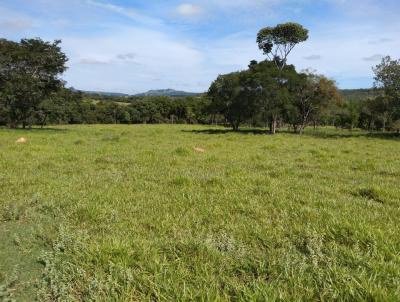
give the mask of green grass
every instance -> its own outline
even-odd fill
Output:
[[[287,133],[272,136],[249,130],[239,133],[228,132],[221,128],[194,126],[141,125],[137,126],[68,126],[29,131],[0,129],[0,300],[32,301],[34,296],[41,301],[353,301],[400,301],[400,141],[398,137],[324,129],[315,132],[310,130],[302,137]],[[15,140],[22,136],[28,138],[28,144],[16,144]],[[206,153],[194,152],[194,147],[204,148]]]

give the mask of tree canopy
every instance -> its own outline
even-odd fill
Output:
[[[281,70],[286,64],[288,55],[289,55],[296,45],[307,40],[308,38],[308,30],[301,25],[297,23],[288,22],[290,23],[279,24],[274,27],[266,27],[260,30],[257,36],[257,42],[259,47],[270,60],[275,62]]]
[[[220,75],[211,85],[208,92],[211,102],[210,108],[212,112],[222,114],[226,119],[235,131],[238,130],[240,123],[252,117],[255,113],[257,109],[256,102],[257,101],[254,95],[254,88],[251,84],[251,78],[248,71],[241,72],[237,72],[225,75]]]
[[[246,71],[219,76],[212,84],[209,90],[209,95],[211,99],[211,108],[225,117],[234,130],[238,130],[240,123],[248,119],[261,120],[263,124],[269,125],[271,134],[275,134],[278,122],[285,122],[291,124],[296,132],[303,133],[304,129],[312,119],[317,120],[325,108],[332,104],[337,105],[342,101],[334,81],[330,80],[323,76],[308,72],[298,73],[292,65],[279,69],[273,62],[265,61],[259,63],[252,61]]]
[[[63,86],[63,82],[59,77],[66,69],[67,56],[61,51],[60,45],[61,41],[47,42],[40,39],[24,39],[19,42],[15,42],[2,39],[0,42],[0,100],[8,114],[9,122],[11,127],[15,127],[22,122],[23,127],[29,124],[34,111],[41,102]]]

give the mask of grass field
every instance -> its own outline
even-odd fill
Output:
[[[35,297],[42,301],[400,301],[400,139],[393,136],[372,135],[362,132],[337,131],[332,129],[310,130],[302,137],[288,133],[271,136],[248,130],[236,134],[221,128],[194,126],[141,125],[137,126],[67,126],[27,131],[0,129],[0,300],[32,301]],[[15,142],[21,135],[29,140],[25,145]],[[193,151],[194,147],[206,149],[204,153]]]

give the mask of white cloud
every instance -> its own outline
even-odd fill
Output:
[[[19,32],[27,30],[32,28],[33,27],[33,23],[32,20],[28,19],[12,19],[10,20],[1,21],[0,24],[0,28],[3,30],[11,32]]]
[[[84,58],[80,60],[79,61],[80,64],[89,65],[97,65],[108,64],[111,62],[99,60],[94,58]]]
[[[375,61],[379,61],[382,55],[390,55],[393,57],[400,57],[400,41],[397,37],[397,32],[392,24],[387,27],[376,27],[372,24],[357,25],[344,23],[340,26],[334,26],[334,24],[327,24],[312,32],[308,41],[298,46],[290,56],[289,61],[295,64],[298,69],[314,68],[320,73],[324,74],[338,81],[340,86],[349,88],[352,85],[359,85],[356,81],[352,82],[352,79],[362,79],[360,82],[372,84],[373,75],[372,68]],[[375,41],[381,34],[383,30],[387,38],[390,42],[383,44],[371,44],[370,41]],[[305,58],[314,53],[321,54],[322,58],[319,60],[310,61]],[[370,54],[379,54],[373,56]]]
[[[203,9],[201,6],[193,4],[188,3],[184,3],[177,6],[176,11],[178,14],[184,17],[190,17],[197,16],[203,13]]]
[[[385,38],[382,38],[378,39],[369,41],[369,44],[374,45],[382,44],[391,42],[395,41],[393,39]]]
[[[368,57],[364,57],[363,60],[368,62],[372,62],[381,61],[384,57],[384,55],[380,54],[376,54]]]
[[[141,10],[117,5],[115,0],[5,0],[13,4],[26,2],[25,11],[11,13],[0,7],[0,34],[6,37],[39,36],[49,41],[59,37],[64,41],[62,45],[70,59],[70,68],[65,75],[70,84],[84,90],[107,90],[131,93],[158,88],[172,88],[197,91],[205,91],[216,75],[246,68],[251,59],[260,60],[264,58],[255,41],[256,32],[260,27],[285,21],[287,16],[298,17],[300,23],[306,16],[295,12],[295,8],[313,4],[312,0],[184,0],[177,6],[168,1],[154,3],[147,0],[146,9]],[[390,17],[392,13],[383,16],[382,11],[387,11],[386,3],[394,0],[385,0],[385,5],[375,0],[320,0],[325,3],[331,2],[336,17],[330,20],[323,20],[311,28],[309,41],[298,46],[289,57],[289,63],[295,64],[298,70],[311,68],[345,83],[348,79],[365,77],[372,82],[371,66],[375,64],[371,55],[378,54],[400,57],[399,22]],[[366,11],[376,9],[370,17],[366,17]],[[353,12],[358,6],[362,8],[363,12]],[[318,17],[308,20],[312,23],[318,21]],[[125,1],[125,6],[136,1]]]
[[[92,0],[86,0],[86,1],[89,5],[108,10],[112,12],[117,13],[121,15],[129,18],[143,24],[152,25],[157,25],[162,23],[159,19],[153,18],[146,15],[134,9],[120,6],[109,3],[96,1]]]
[[[322,56],[318,55],[311,55],[303,57],[305,60],[314,61],[314,60],[318,60],[322,59]]]
[[[36,26],[35,20],[28,15],[21,13],[16,11],[10,10],[0,5],[0,35],[17,34],[22,34],[30,30]]]
[[[64,38],[63,47],[70,59],[70,67],[65,76],[68,84],[80,89],[120,91],[131,93],[149,89],[170,87],[179,88],[185,85],[195,91],[202,91],[204,87],[199,87],[197,82],[204,80],[204,68],[206,64],[203,54],[188,44],[181,42],[166,34],[157,31],[134,27],[122,27],[109,34],[96,37]]]
[[[136,56],[136,54],[131,52],[131,53],[118,54],[117,57],[117,59],[125,61],[133,60]]]

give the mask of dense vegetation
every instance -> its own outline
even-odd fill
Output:
[[[265,137],[261,129],[232,132],[222,127],[179,125],[95,126],[62,126],[28,131],[0,129],[0,176],[2,184],[0,198],[0,297],[31,301],[37,291],[40,301],[331,301],[400,301],[400,250],[399,197],[400,162],[397,157],[400,141],[389,133],[371,134],[361,131],[345,132],[332,129],[306,130],[302,137],[287,133]],[[28,138],[26,145],[14,143],[20,135]],[[204,153],[195,151],[194,147],[203,149]]]
[[[264,62],[251,61],[247,70],[219,76],[211,85],[207,94],[183,97],[162,97],[113,95],[106,96],[84,93],[71,89],[64,88],[60,76],[65,70],[66,56],[61,50],[59,40],[53,43],[45,42],[39,39],[23,39],[19,43],[0,39],[0,125],[9,125],[10,127],[55,124],[119,124],[157,123],[216,124],[230,126],[236,131],[241,125],[267,127],[273,133],[282,128],[290,127],[296,132],[302,133],[307,126],[332,126],[351,129],[383,130],[400,131],[400,60],[393,60],[389,57],[384,58],[381,63],[375,67],[375,87],[368,90],[344,91],[340,92],[337,88],[335,82],[322,75],[296,71],[295,66],[287,64],[287,59],[295,46],[308,39],[308,31],[297,23],[288,23],[261,29],[257,36],[257,44],[267,57]]]
[[[68,89],[62,89],[50,99],[44,101],[39,104],[31,117],[32,125],[78,124],[128,124],[151,123],[208,123],[208,115],[206,111],[207,100],[203,97],[181,97],[177,98],[167,97],[132,97],[126,98],[94,95],[78,92]],[[7,124],[7,115],[0,115],[0,123]]]

